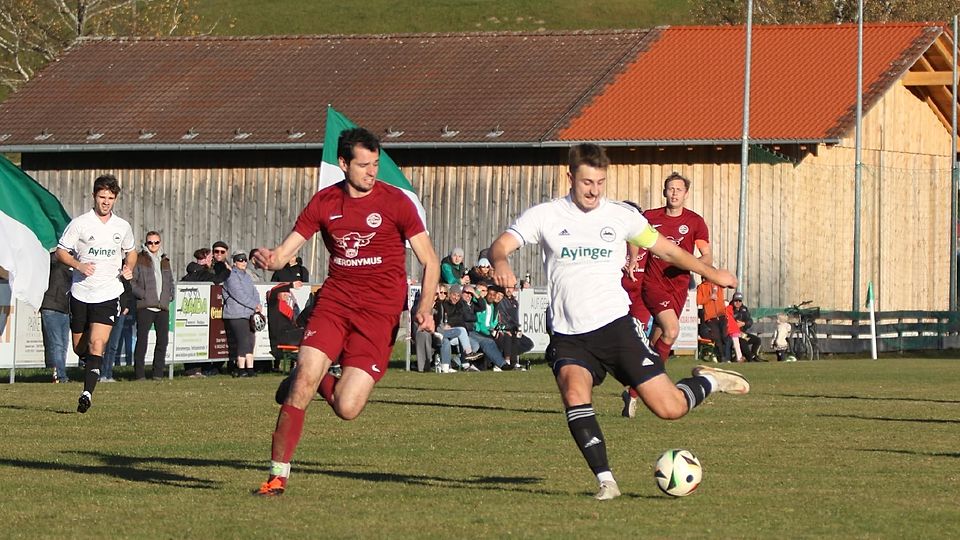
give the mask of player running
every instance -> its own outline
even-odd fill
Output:
[[[635,388],[647,407],[661,419],[678,419],[700,404],[713,391],[741,394],[749,392],[749,384],[741,374],[704,366],[694,367],[692,376],[673,383],[665,372],[662,360],[651,349],[642,330],[628,313],[629,298],[619,281],[626,254],[626,242],[645,248],[671,265],[693,271],[724,286],[736,286],[736,278],[726,270],[718,270],[697,259],[660,234],[632,207],[605,199],[604,195],[608,158],[602,148],[589,143],[572,147],[569,154],[570,195],[529,208],[492,245],[488,255],[494,267],[494,281],[501,286],[515,285],[516,279],[507,257],[525,244],[542,245],[553,325],[547,356],[556,378],[571,435],[599,483],[598,500],[609,500],[621,494],[608,463],[604,439],[592,406],[592,387],[601,384],[608,372],[621,383]]]
[[[71,326],[73,349],[83,362],[84,368],[83,391],[79,397],[77,411],[84,414],[92,406],[92,396],[100,376],[100,369],[107,341],[120,313],[119,297],[125,290],[120,278],[131,280],[137,259],[134,236],[130,224],[113,213],[113,208],[120,191],[119,183],[114,175],[107,174],[98,177],[93,184],[93,209],[73,219],[67,226],[58,243],[56,255],[59,260],[73,269],[73,280],[70,292]]]
[[[439,278],[439,261],[414,204],[400,189],[376,180],[379,163],[380,144],[376,136],[363,128],[342,131],[338,143],[338,161],[346,179],[315,194],[298,218],[291,233],[276,249],[260,248],[256,255],[257,265],[275,270],[281,269],[318,230],[330,255],[328,276],[305,328],[297,365],[290,381],[283,382],[277,398],[282,403],[272,441],[271,469],[268,478],[254,494],[264,496],[279,496],[284,492],[290,471],[290,462],[301,436],[306,409],[318,390],[337,416],[345,420],[353,420],[362,412],[376,383],[384,376],[406,302],[405,241],[409,243],[423,268],[423,297],[433,298]],[[424,302],[415,316],[421,330],[433,332],[432,304]],[[337,379],[327,373],[332,361],[339,359],[343,374]]]

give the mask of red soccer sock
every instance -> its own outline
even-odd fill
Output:
[[[654,349],[664,363],[664,365],[667,361],[673,344],[665,343],[661,337],[654,345]]]
[[[301,437],[302,433],[305,415],[305,410],[282,404],[273,436],[271,460],[282,463],[289,463]]]
[[[634,399],[640,398],[639,397],[639,395],[637,391],[632,387],[628,388],[629,396]]]
[[[327,372],[320,381],[318,388],[318,392],[327,402],[332,407],[333,405],[333,398],[335,386],[338,379]]]

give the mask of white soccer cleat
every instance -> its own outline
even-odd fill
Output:
[[[629,391],[625,390],[621,395],[624,405],[621,414],[623,417],[630,418],[634,418],[637,410],[638,398],[635,398],[630,395]]]
[[[704,365],[693,367],[692,373],[694,376],[709,375],[716,381],[718,386],[715,390],[723,393],[740,394],[747,394],[750,390],[750,385],[746,378],[741,374],[735,371],[722,369]]]
[[[622,495],[616,482],[612,480],[605,480],[600,483],[600,489],[594,497],[597,500],[610,500]]]

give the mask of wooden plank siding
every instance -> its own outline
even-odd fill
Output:
[[[58,197],[72,216],[89,209],[92,180],[104,171],[116,173],[124,189],[117,204],[117,213],[131,221],[139,242],[149,228],[161,231],[177,275],[181,275],[194,250],[221,238],[235,250],[276,244],[289,232],[300,210],[316,190],[319,152],[274,151],[266,152],[135,152],[55,154],[24,154],[24,169]],[[874,280],[880,310],[942,310],[948,307],[950,223],[950,137],[925,104],[898,83],[865,116],[860,289],[865,296],[867,281]],[[854,133],[837,144],[808,147],[799,163],[750,164],[744,288],[748,306],[783,306],[810,299],[825,309],[850,309],[853,259]],[[464,248],[468,265],[524,208],[567,193],[565,148],[528,148],[524,149],[395,149],[389,151],[420,195],[426,209],[430,233],[441,258],[456,246]],[[663,205],[662,180],[674,170],[692,178],[688,207],[704,216],[710,230],[716,264],[735,270],[739,208],[740,148],[731,146],[609,148],[613,164],[608,172],[608,197],[634,200],[646,209]],[[513,258],[518,276],[530,271],[536,283],[543,283],[540,250],[527,247]],[[312,276],[324,277],[327,262],[322,245],[314,239],[302,254]]]

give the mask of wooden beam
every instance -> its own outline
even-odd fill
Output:
[[[907,72],[902,79],[904,86],[952,86],[953,74],[949,71],[932,71],[930,72]]]

